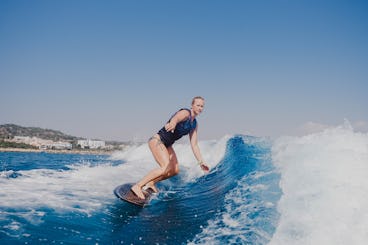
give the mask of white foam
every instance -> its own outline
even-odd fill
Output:
[[[92,167],[87,165],[85,166],[79,166],[69,171],[62,171],[43,169],[24,171],[18,171],[22,175],[15,178],[8,178],[0,177],[0,207],[32,209],[43,207],[54,209],[59,211],[64,210],[78,211],[88,213],[105,202],[103,198],[108,198],[111,194],[113,185],[118,183],[119,179],[117,173],[119,168],[124,173],[123,166],[98,166]]]
[[[203,175],[203,171],[199,167],[195,158],[192,152],[191,147],[189,143],[176,143],[173,147],[176,153],[178,160],[180,169],[185,171],[186,175],[181,177],[188,177],[188,181]],[[139,165],[142,163],[150,163],[150,169],[158,166],[153,157],[151,153],[147,144],[145,144],[134,146],[132,146],[125,151],[121,152],[117,152],[112,155],[110,159],[117,160],[121,160],[125,161],[129,164],[135,164]],[[205,162],[212,168],[216,166],[225,154],[226,144],[230,136],[227,135],[219,140],[204,141],[200,141],[198,144]],[[148,170],[144,169],[142,173],[146,174]],[[143,177],[141,173],[140,177]]]
[[[278,205],[278,209],[281,215],[278,226],[270,244],[332,244],[368,244],[368,134],[354,132],[350,124],[346,122],[341,126],[327,129],[321,132],[301,137],[283,137],[276,140],[272,149],[273,161],[281,173],[281,180],[280,184],[283,194]]]

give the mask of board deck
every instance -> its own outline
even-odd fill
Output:
[[[114,194],[119,198],[124,201],[143,207],[148,204],[150,199],[153,192],[151,189],[143,190],[144,196],[145,194],[145,199],[141,199],[137,196],[131,191],[131,187],[134,185],[131,183],[127,183],[129,184],[124,184],[117,186],[114,190]]]

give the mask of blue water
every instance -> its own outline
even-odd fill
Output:
[[[208,159],[218,161],[213,163],[210,174],[204,175],[188,165],[184,164],[179,175],[158,185],[160,193],[153,198],[147,207],[141,208],[117,199],[112,192],[117,185],[139,179],[154,165],[148,165],[152,157],[147,152],[147,145],[133,146],[129,151],[141,152],[142,158],[125,157],[125,159],[117,159],[110,156],[36,153],[0,153],[0,244],[209,244],[267,244],[274,234],[279,218],[277,205],[282,193],[279,187],[280,175],[276,172],[271,159],[271,143],[265,139],[247,136],[237,135],[226,140],[225,144],[203,142],[204,148],[210,148],[214,145],[223,150],[221,156]],[[180,161],[181,148],[190,148],[189,144],[176,149]]]

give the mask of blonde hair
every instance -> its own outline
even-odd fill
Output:
[[[200,96],[197,96],[193,98],[192,101],[192,106],[194,104],[196,99],[200,99],[204,101],[204,98]]]

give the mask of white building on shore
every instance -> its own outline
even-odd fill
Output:
[[[23,143],[37,147],[42,150],[52,149],[61,150],[71,150],[73,145],[69,142],[63,141],[59,141],[55,142],[51,140],[47,140],[36,137],[22,136],[16,136],[11,140],[9,140],[10,142]]]
[[[64,142],[60,141],[59,142],[55,142],[48,144],[44,144],[39,146],[39,149],[44,150],[50,150],[48,149],[55,150],[71,150],[72,148],[72,144],[68,142]]]
[[[94,149],[105,148],[106,146],[105,141],[97,140],[92,140],[88,139],[86,140],[78,140],[77,145],[78,145],[83,149],[87,148],[90,149]]]

